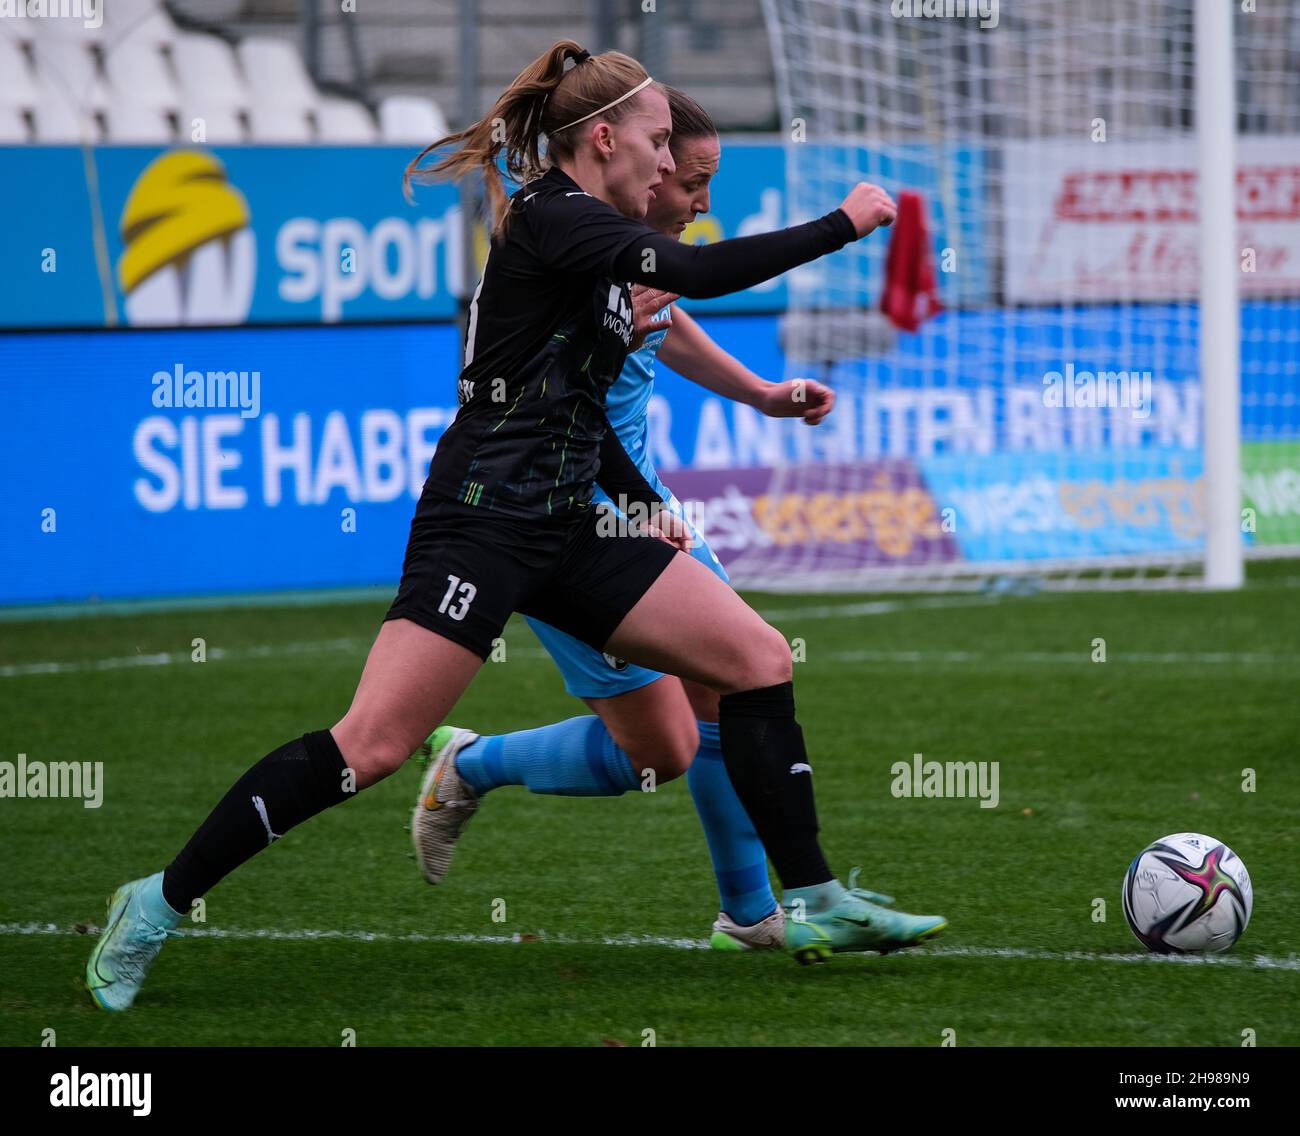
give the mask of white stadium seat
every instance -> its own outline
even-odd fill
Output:
[[[240,144],[247,140],[245,128],[237,110],[223,106],[203,108],[201,103],[186,103],[179,114],[179,138],[182,143],[217,145]],[[193,138],[196,119],[203,119],[203,138],[200,144]]]
[[[174,131],[166,114],[161,108],[126,102],[109,105],[105,113],[107,142],[119,144],[170,144],[174,139]]]
[[[105,64],[111,102],[117,104],[129,103],[145,107],[171,109],[179,104],[179,95],[164,56],[157,47],[142,41],[131,40],[112,47],[106,55]]]
[[[451,132],[440,110],[432,100],[413,96],[391,96],[383,100],[379,108],[380,130],[385,141],[397,143],[421,143],[427,145]]]
[[[155,47],[171,47],[180,33],[158,0],[114,0],[105,9],[105,29],[108,34],[106,41],[111,51],[126,42],[149,45]]]
[[[254,104],[249,111],[251,141],[269,144],[290,144],[309,143],[314,141],[312,129],[305,110]]]
[[[85,140],[98,142],[100,132],[89,109],[76,107],[62,91],[50,87],[42,86],[38,88],[36,101],[31,109],[35,127],[35,141],[39,143],[64,145],[79,144]]]
[[[0,145],[25,144],[29,139],[29,131],[23,112],[18,106],[6,105],[0,105]]]
[[[346,99],[325,97],[321,102],[316,111],[319,140],[324,143],[349,144],[362,144],[375,142],[377,132],[376,126],[368,110],[360,103]]]
[[[16,40],[0,37],[0,106],[30,106],[36,98],[36,84],[24,52]]]
[[[203,14],[205,19],[212,23],[222,23],[236,20],[245,14],[245,8],[250,6],[250,0],[203,0]]]
[[[249,106],[249,91],[232,50],[221,40],[211,35],[180,35],[172,49],[172,57],[178,82],[185,97],[211,107],[220,106],[243,109]]]
[[[426,98],[398,96],[385,100],[377,117],[356,100],[323,95],[317,90],[295,45],[288,40],[254,35],[232,49],[221,37],[177,30],[161,0],[115,0],[105,6],[103,28],[86,30],[75,20],[4,21],[0,31],[0,141],[68,145],[86,141],[125,144],[308,144],[318,142],[360,146],[381,140],[426,144],[450,130],[437,104]],[[203,119],[203,138],[194,139],[195,119]],[[19,21],[32,27],[14,29]]]
[[[29,16],[12,20],[19,37],[36,42],[58,41],[79,44],[84,48],[102,44],[104,37],[104,27],[87,27],[84,20],[73,17]]]
[[[38,79],[44,84],[64,91],[79,104],[98,109],[105,104],[105,93],[94,58],[84,42],[73,39],[41,38],[34,42],[33,51]]]
[[[285,40],[266,37],[250,37],[240,42],[236,50],[254,102],[294,109],[314,109],[319,101],[319,96],[296,47]]]

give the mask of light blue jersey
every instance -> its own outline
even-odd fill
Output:
[[[628,356],[619,377],[607,393],[606,406],[610,424],[643,477],[673,512],[685,519],[681,504],[659,478],[649,453],[647,411],[653,393],[656,357],[668,331],[650,332],[639,349]],[[582,698],[610,698],[642,687],[662,677],[662,673],[606,655],[587,644],[530,616],[527,621],[560,669],[569,695]],[[696,540],[690,554],[726,582],[730,581],[720,561],[691,525]],[[610,502],[608,497],[597,487],[592,502]]]
[[[606,406],[608,419],[628,455],[640,469],[652,468],[648,451],[648,405],[653,392],[657,353],[667,335],[667,330],[650,332],[639,349],[628,356],[619,377],[607,393]],[[609,500],[597,486],[596,495],[598,499]],[[656,321],[661,320],[667,309],[656,315]]]

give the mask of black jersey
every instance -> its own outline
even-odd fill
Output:
[[[451,499],[512,515],[529,516],[565,513],[588,504],[599,461],[599,448],[606,431],[604,396],[621,371],[633,334],[630,285],[612,275],[612,262],[624,246],[654,231],[588,194],[557,167],[520,189],[511,200],[512,218],[505,240],[493,246],[469,311],[464,366],[458,385],[460,411],[439,442],[430,470],[430,488]]]
[[[630,281],[651,285],[695,299],[744,289],[839,248],[857,237],[854,226],[842,209],[791,228],[702,246],[685,246],[583,191],[566,173],[554,167],[513,194],[508,235],[492,247],[469,312],[464,365],[458,387],[460,410],[440,441],[430,467],[425,493],[510,515],[529,517],[568,514],[589,504],[596,479],[613,499],[658,500],[607,426],[605,394],[621,372],[633,335]]]

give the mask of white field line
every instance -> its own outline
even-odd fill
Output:
[[[1001,654],[958,651],[915,651],[862,649],[836,652],[825,657],[828,661],[844,663],[1000,663],[1073,664],[1091,662],[1090,652],[1017,652]],[[995,604],[999,600],[978,595],[891,600],[767,610],[759,612],[768,621],[799,619],[842,619],[883,615],[906,610],[931,609]],[[191,663],[191,651],[177,651],[89,660],[51,661],[0,665],[0,679],[22,677],[92,673],[142,667],[161,667]],[[316,641],[278,643],[239,648],[208,647],[205,656],[210,661],[234,661],[274,658],[334,652],[351,652],[361,655],[369,649],[373,639],[353,637]],[[1158,665],[1227,664],[1267,666],[1300,662],[1300,655],[1218,652],[1112,652],[1108,661]],[[508,654],[530,658],[545,658],[548,654],[538,646],[508,647]]]
[[[91,660],[51,661],[0,665],[0,679],[46,675],[76,674],[143,667],[158,667],[185,664],[191,661],[191,651],[175,651]],[[800,617],[811,619],[842,618],[886,614],[910,608],[928,608],[994,602],[980,597],[949,597],[912,600],[868,602],[775,610],[761,613],[768,620]],[[342,638],[331,640],[260,645],[246,648],[207,647],[206,658],[215,661],[231,661],[281,657],[333,651],[362,653],[368,650],[373,638]],[[528,657],[547,657],[540,647],[509,648],[509,652]]]
[[[79,660],[0,665],[0,679],[38,675],[56,675],[187,664],[191,662],[193,652],[186,650],[91,660]],[[211,660],[234,660],[281,657],[322,652],[344,651],[365,652],[372,641],[367,639],[346,638],[341,639],[261,645],[243,648],[206,647],[206,659]]]
[[[907,610],[922,610],[977,606],[990,606],[998,603],[1003,597],[979,595],[958,595],[944,597],[910,598],[760,610],[759,614],[769,622],[787,619],[833,619],[880,615]]]
[[[415,932],[397,934],[380,931],[241,929],[198,928],[181,931],[181,937],[241,941],[275,941],[304,942],[330,940],[354,942],[478,944],[505,945],[535,941],[554,945],[585,946],[655,947],[679,950],[709,950],[708,940],[649,935],[578,936],[540,932],[535,935],[436,934]],[[1223,967],[1256,970],[1300,971],[1300,957],[1209,955],[1164,956],[1145,953],[1102,953],[1015,948],[999,948],[928,945],[910,950],[913,955],[978,959],[1018,959],[1055,962],[1092,962]],[[50,923],[0,923],[0,937],[63,936],[97,936],[101,928],[88,926],[84,932]]]
[[[1012,652],[1000,654],[983,652],[856,649],[816,656],[816,662],[903,664],[1092,664],[1090,651],[1069,652]],[[190,664],[191,652],[184,651],[91,660],[0,665],[0,679],[37,676],[54,676]],[[1217,652],[1110,652],[1108,664],[1171,665],[1221,665],[1270,666],[1300,664],[1300,655]],[[207,648],[208,661],[233,661],[285,657],[334,652],[352,652],[360,659],[369,648],[370,640],[340,639],[323,641],[294,642],[245,648]],[[508,647],[508,656],[542,660],[550,656],[540,647]]]
[[[1020,652],[996,653],[957,651],[915,651],[859,649],[830,653],[825,658],[832,662],[931,663],[1041,663],[1092,664],[1091,652],[1085,649],[1073,652]],[[1125,663],[1167,665],[1208,664],[1269,665],[1300,663],[1300,655],[1218,652],[1136,652],[1112,651],[1107,657],[1107,663]]]

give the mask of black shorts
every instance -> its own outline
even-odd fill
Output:
[[[504,516],[425,492],[413,518],[398,594],[384,619],[408,619],[487,658],[513,611],[535,617],[601,650],[620,623],[668,565],[677,551],[661,539],[605,531],[612,527],[595,504],[570,516],[529,520]]]

